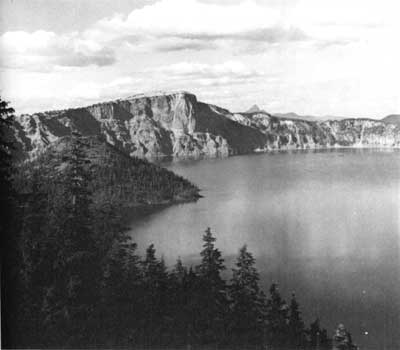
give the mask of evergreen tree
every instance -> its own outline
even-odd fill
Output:
[[[220,273],[225,269],[224,261],[219,250],[214,245],[215,240],[209,227],[203,236],[203,249],[200,254],[202,259],[200,264],[197,268],[198,280],[198,286],[196,298],[196,312],[197,318],[195,324],[195,331],[198,336],[199,341],[203,343],[216,343],[220,341],[224,338],[225,332],[224,326],[226,321],[227,311],[227,304],[226,285]]]
[[[171,276],[175,282],[177,284],[182,285],[186,276],[188,272],[186,267],[184,266],[182,261],[180,257],[178,257],[177,261],[172,271]]]
[[[143,295],[142,290],[140,260],[136,253],[136,244],[128,242],[121,242],[115,241],[112,247],[109,251],[103,269],[103,279],[101,289],[101,308],[98,316],[103,321],[100,328],[101,332],[98,338],[98,342],[104,346],[108,347],[119,346],[132,346],[139,341],[138,327],[139,329],[138,318],[143,316],[140,312],[142,305],[140,305],[140,299]]]
[[[9,103],[0,98],[0,192],[0,198],[1,208],[8,211],[2,213],[0,220],[0,230],[2,239],[9,238],[7,234],[9,229],[10,219],[12,216],[13,197],[11,176],[13,165],[13,157],[12,153],[13,149],[13,143],[11,142],[12,124],[14,117],[14,108],[9,107]]]
[[[310,324],[310,328],[307,332],[309,336],[309,342],[312,349],[327,349],[329,344],[329,340],[328,338],[326,329],[321,328],[320,325],[320,321],[318,317],[315,321]]]
[[[19,203],[16,200],[11,179],[13,168],[13,147],[11,135],[12,135],[12,124],[14,117],[14,109],[10,107],[8,102],[4,101],[0,96],[0,203],[2,210],[0,217],[1,257],[1,284],[2,288],[1,299],[2,310],[1,314],[2,340],[1,339],[2,346],[6,347],[18,340],[19,329],[18,310],[20,302],[17,298],[20,288],[20,275],[19,275],[21,256],[18,244],[18,231],[16,228],[17,222],[14,215]]]
[[[51,283],[52,266],[56,256],[53,243],[52,232],[48,224],[49,208],[49,199],[45,188],[48,184],[47,178],[44,174],[46,170],[40,166],[31,170],[30,175],[30,186],[25,189],[24,196],[25,200],[19,235],[21,239],[19,243],[22,257],[21,276],[24,296],[21,300],[21,324],[25,331],[21,340],[24,344],[24,338],[30,341],[25,344],[36,344],[40,347],[42,336],[42,328],[43,322],[42,305],[44,297],[44,291]]]
[[[171,342],[176,345],[183,346],[186,342],[187,328],[189,315],[188,314],[188,299],[187,299],[189,291],[187,288],[187,280],[188,272],[181,259],[179,257],[171,272],[169,281],[171,290],[170,307],[171,316],[173,321],[169,330],[172,336]]]
[[[265,305],[266,307],[265,297],[259,286],[259,275],[255,266],[255,260],[245,244],[240,250],[235,269],[233,269],[233,276],[230,284],[229,291],[231,306],[230,319],[229,317],[230,325],[229,329],[234,338],[234,344],[254,345],[262,343],[265,324]]]
[[[274,283],[270,288],[270,297],[268,300],[267,304],[268,338],[267,342],[274,347],[282,347],[287,345],[288,335],[288,307],[286,303],[282,298],[279,292],[278,285]]]
[[[66,168],[60,184],[61,189],[58,194],[53,212],[50,216],[51,224],[54,230],[55,247],[57,256],[54,262],[53,277],[53,282],[47,289],[43,310],[46,315],[46,323],[50,344],[65,339],[70,346],[91,343],[94,337],[93,330],[95,328],[94,309],[99,300],[99,286],[101,278],[101,263],[93,228],[94,217],[91,208],[92,199],[89,187],[90,174],[89,161],[86,154],[87,144],[79,134],[72,134],[72,145],[70,154],[65,157]]]
[[[145,258],[142,263],[143,279],[144,288],[143,303],[144,308],[143,313],[143,324],[142,328],[144,344],[146,346],[154,345],[160,342],[162,338],[167,316],[166,312],[167,308],[168,284],[168,275],[165,264],[163,260],[158,260],[155,255],[156,252],[153,243],[147,248]]]
[[[289,308],[288,332],[289,341],[289,345],[295,348],[299,348],[304,346],[306,342],[305,335],[305,328],[304,323],[301,318],[301,314],[299,309],[299,305],[297,301],[294,293],[293,292]]]

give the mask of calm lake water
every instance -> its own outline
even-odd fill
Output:
[[[376,150],[347,150],[286,152],[164,164],[168,168],[192,181],[202,189],[203,198],[195,203],[176,205],[144,217],[132,224],[131,234],[142,250],[151,243],[155,243],[159,256],[163,255],[167,263],[172,265],[178,255],[187,264],[198,263],[203,231],[209,226],[217,237],[216,244],[225,257],[227,265],[231,267],[239,248],[246,243],[257,259],[257,264],[265,289],[274,281],[279,283],[281,292],[288,299],[295,290],[307,322],[318,316],[331,335],[338,321],[344,323],[362,349],[400,349],[400,151]]]

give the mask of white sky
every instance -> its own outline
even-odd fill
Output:
[[[0,0],[0,83],[1,95],[12,103],[18,113],[38,111],[83,105],[153,90],[185,90],[195,93],[199,100],[216,104],[234,111],[244,111],[255,103],[270,112],[293,112],[312,115],[363,116],[380,118],[392,113],[400,113],[400,22],[398,18],[400,6],[396,0],[157,0]]]

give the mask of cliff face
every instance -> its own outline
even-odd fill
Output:
[[[208,105],[199,103],[194,95],[183,92],[169,94],[163,94],[150,96],[138,95],[126,99],[103,103],[81,108],[18,116],[15,126],[17,139],[21,147],[21,151],[33,154],[58,138],[69,134],[71,127],[84,135],[104,135],[107,141],[133,156],[146,157],[172,156],[179,157],[222,156],[237,153],[250,152],[254,148],[256,140],[262,138],[262,134],[255,130],[246,128],[224,117],[213,110]]]
[[[338,121],[327,121],[321,124],[323,127],[327,129],[334,138],[337,144],[343,146],[368,147],[400,147],[400,126],[392,124],[388,124],[381,121],[366,119],[345,119]]]
[[[224,156],[274,149],[315,148],[345,146],[370,147],[400,147],[400,127],[380,121],[361,119],[348,119],[337,121],[315,122],[296,119],[279,118],[262,111],[247,113],[232,113],[225,109],[197,101],[196,96],[185,91],[167,94],[137,95],[124,99],[102,103],[87,107],[17,116],[15,124],[15,135],[22,155],[33,155],[61,137],[70,134],[71,129],[78,131],[83,135],[103,135],[108,142],[130,155],[149,158],[166,156],[181,157]]]
[[[279,118],[264,112],[260,113],[249,113],[235,114],[228,116],[232,119],[244,125],[260,130],[266,137],[264,145],[257,150],[262,151],[277,149],[297,149],[318,148],[341,147],[389,147],[396,148],[400,147],[400,126],[383,122],[383,121],[367,119],[352,119],[332,120],[321,122],[309,121],[298,119]]]

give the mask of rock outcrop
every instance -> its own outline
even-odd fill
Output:
[[[296,149],[338,147],[400,147],[400,126],[382,121],[366,119],[348,119],[319,122],[290,118],[277,117],[263,111],[256,111],[248,113],[232,113],[225,109],[198,101],[195,95],[185,92],[175,92],[146,95],[137,95],[124,99],[101,103],[86,107],[17,116],[15,124],[15,137],[18,142],[20,154],[24,156],[34,155],[53,142],[75,130],[84,135],[102,135],[111,144],[130,155],[149,158],[170,156],[180,158],[185,157],[224,156],[276,149]]]

